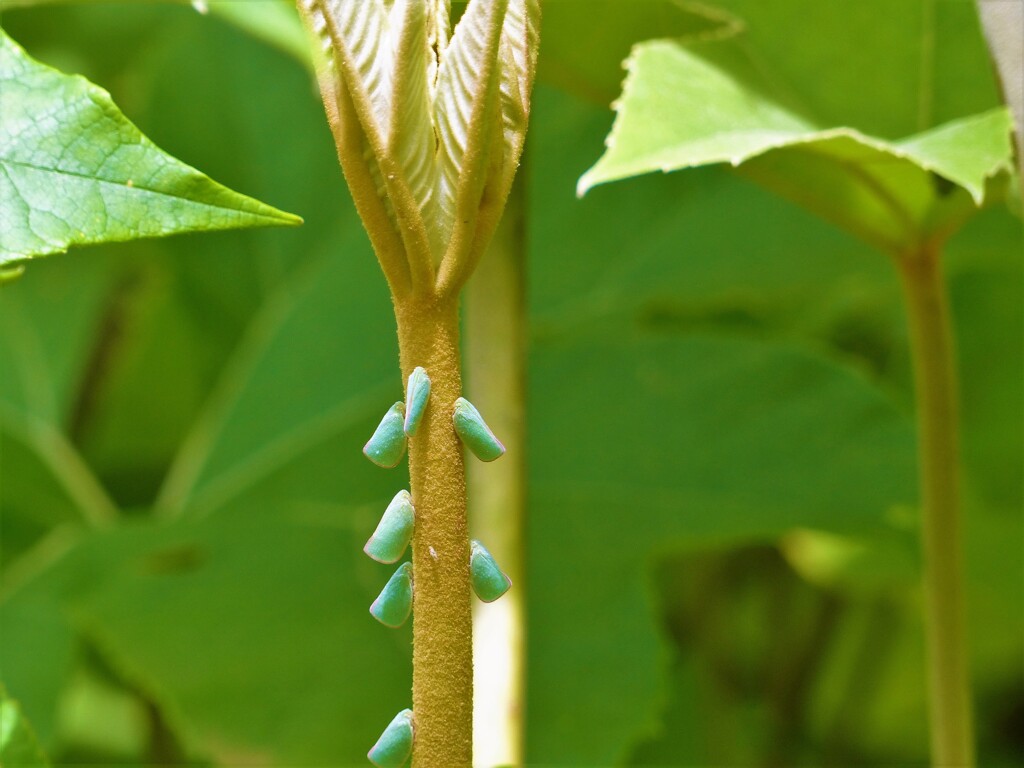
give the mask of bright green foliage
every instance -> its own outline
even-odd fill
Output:
[[[22,713],[16,701],[8,697],[2,686],[0,686],[0,764],[7,768],[46,768],[49,764],[38,744],[34,733]]]
[[[486,210],[507,197],[524,142],[537,55],[537,27],[540,11],[539,0],[498,0],[470,4],[454,28],[450,29],[450,0],[347,1],[303,0],[298,4],[318,51],[318,77],[343,167],[389,281],[400,290],[409,267],[396,267],[392,253],[396,236],[404,243],[413,283],[434,272],[428,262],[445,263],[442,279],[448,281],[455,266],[462,282],[468,274],[461,265],[475,264],[474,242],[487,243],[496,223]]]
[[[125,240],[192,231],[300,223],[300,219],[233,192],[159,150],[118,111],[107,93],[80,77],[68,76],[34,61],[0,29],[0,171],[0,266],[41,255],[63,252],[72,245]]]
[[[640,178],[575,197],[575,182],[600,150],[629,43],[691,28],[692,18],[658,2],[562,2],[545,2],[542,86],[535,95],[527,162],[529,519],[526,576],[521,585],[529,613],[528,764],[748,765],[763,763],[784,727],[796,730],[781,766],[821,766],[827,744],[841,763],[923,764],[926,741],[916,584],[910,392],[897,289],[887,263],[853,238],[719,166]],[[318,98],[303,66],[181,5],[95,5],[5,13],[4,25],[26,45],[105,82],[161,145],[306,218],[306,227],[99,246],[90,259],[41,261],[0,295],[0,356],[0,504],[5,592],[0,597],[0,673],[56,761],[84,753],[56,705],[101,665],[118,691],[144,690],[192,757],[231,764],[356,765],[409,694],[408,631],[383,628],[364,613],[390,571],[358,553],[396,490],[395,475],[372,466],[359,450],[401,388],[387,292],[343,184]],[[950,286],[959,329],[970,506],[968,563],[983,765],[1019,763],[1012,738],[998,729],[1017,700],[1022,643],[1021,478],[1024,369],[1018,337],[1024,305],[1020,221],[997,205],[973,218],[949,243]],[[806,3],[790,15],[777,0],[750,0],[742,9],[750,41],[830,124],[859,125],[869,136],[900,137],[997,106],[984,54],[953,2],[938,3],[933,120],[919,121],[920,2]],[[90,496],[68,494],[68,476],[92,479],[123,518],[109,532],[87,532],[79,521]],[[53,439],[12,442],[29,421]],[[838,69],[829,89],[819,61],[831,50]],[[145,758],[109,747],[101,756],[137,764]]]
[[[979,65],[969,63],[954,82],[935,41],[960,34],[962,52],[977,50],[977,22],[969,4],[890,4],[884,11],[875,3],[856,4],[834,12],[798,0],[756,5],[745,0],[725,2],[743,18],[716,11],[707,14],[722,23],[718,30],[682,40],[637,44],[626,64],[628,74],[604,157],[578,181],[580,195],[596,184],[659,170],[666,171],[727,162],[746,175],[880,249],[896,255],[916,249],[929,240],[944,240],[957,231],[1012,170],[1011,119],[1003,107],[972,114],[956,102],[969,73]],[[749,727],[743,729],[754,749],[745,755],[716,753],[715,762],[746,762],[766,753],[785,765],[796,750],[789,737]],[[921,24],[885,24],[893,31],[879,45],[864,46],[858,30],[877,27],[880,17],[891,23],[893,17]],[[899,57],[916,48],[921,79],[906,78]],[[908,112],[915,130],[909,138],[884,140],[859,130],[906,131]],[[848,92],[836,86],[851,75],[874,86],[853,91],[848,101],[834,101]],[[976,78],[972,107],[982,106],[990,90],[987,73]],[[880,548],[851,558],[853,574],[885,550]],[[911,104],[896,105],[890,98],[903,89],[919,91]],[[834,567],[848,556],[835,548],[823,557]],[[788,554],[795,568],[801,565],[795,549]],[[876,69],[887,70],[875,81],[867,74]],[[852,583],[865,584],[865,579],[847,576]],[[673,749],[666,739],[658,749]]]
[[[235,0],[176,0],[184,5],[189,5],[200,13],[210,13],[227,21],[255,37],[308,65],[312,62],[305,32],[295,12],[294,4],[288,0],[265,0],[257,4],[242,6]],[[4,0],[3,5],[4,10],[41,5],[63,5],[73,3],[90,3],[96,0]]]
[[[750,176],[884,250],[895,252],[909,248],[931,233],[957,228],[970,206],[982,204],[988,179],[1012,168],[1011,119],[1005,108],[956,120],[894,143],[870,136],[850,127],[832,127],[804,115],[802,104],[752,59],[738,40],[696,43],[657,41],[637,45],[627,65],[629,72],[605,156],[579,180],[581,194],[596,184],[658,170],[663,172],[713,163],[743,165]],[[952,199],[941,181],[966,189],[971,198]]]
[[[251,3],[243,5],[234,0],[208,0],[205,5],[209,12],[237,26],[249,34],[311,66],[312,58],[306,34],[295,12],[294,3],[289,0],[265,0],[257,4]]]
[[[44,579],[8,598],[0,608],[0,622],[14,630],[4,634],[5,673],[21,687],[43,683],[47,669],[63,661],[56,640],[70,641],[72,633],[99,649],[110,665],[164,706],[185,742],[230,764],[245,756],[286,764],[322,764],[332,753],[346,755],[351,762],[366,749],[366,734],[373,732],[389,705],[407,685],[409,668],[399,643],[386,639],[387,630],[364,616],[375,574],[358,551],[362,532],[338,527],[329,520],[312,520],[300,509],[259,508],[244,537],[229,518],[123,530],[107,535],[94,535],[48,569]],[[310,704],[279,706],[279,695],[297,680],[318,681],[308,693]],[[335,650],[339,648],[376,648],[359,663]],[[326,602],[361,607],[363,611],[321,611]],[[34,632],[47,631],[45,643],[26,648]],[[360,696],[338,697],[336,691],[360,691]],[[6,657],[20,647],[24,655]]]

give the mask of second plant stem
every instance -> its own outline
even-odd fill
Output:
[[[467,286],[465,321],[465,369],[474,401],[487,416],[489,423],[509,450],[501,460],[489,463],[471,462],[467,469],[472,534],[487,545],[514,586],[500,601],[475,603],[475,699],[474,756],[481,765],[523,765],[524,757],[525,679],[525,515],[526,339],[527,335],[525,283],[525,183],[524,160],[510,194],[501,222],[487,252]]]
[[[442,300],[434,296],[412,296],[395,300],[403,381],[419,366],[425,368],[431,380],[430,402],[418,431],[409,441],[410,488],[416,513],[412,552],[413,574],[413,705],[415,736],[412,765],[416,768],[468,768],[472,762],[473,678],[470,555],[466,507],[466,485],[462,446],[453,428],[452,408],[462,391],[457,299]]]
[[[966,645],[962,542],[959,512],[958,397],[951,320],[943,274],[940,245],[929,243],[897,259],[905,297],[916,390],[927,661],[930,703],[932,764],[938,768],[971,768],[975,763],[970,688]]]

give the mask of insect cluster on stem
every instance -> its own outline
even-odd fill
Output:
[[[430,394],[430,379],[424,368],[418,366],[409,377],[405,402],[399,401],[389,409],[363,449],[364,455],[381,468],[394,468],[405,453],[408,439],[415,435],[427,407]],[[366,554],[380,563],[393,564],[402,558],[413,537],[415,522],[414,500],[408,490],[401,490],[393,498],[364,548]],[[413,603],[414,577],[412,563],[405,562],[394,572],[370,607],[370,614],[387,627],[401,627],[411,615]],[[455,402],[452,415],[453,428],[466,447],[482,461],[492,461],[505,454],[505,448],[489,428],[475,407],[461,396]],[[413,743],[414,719],[412,711],[406,708],[392,720],[367,756],[371,761],[382,768],[403,765],[411,753]],[[470,571],[473,590],[483,602],[492,602],[507,592],[512,583],[485,547],[474,539],[471,543]]]

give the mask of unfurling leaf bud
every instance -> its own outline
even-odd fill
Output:
[[[299,0],[299,8],[321,52],[318,74],[323,97],[343,167],[357,206],[392,288],[417,287],[437,277],[442,288],[457,289],[464,282],[497,225],[521,156],[528,120],[537,59],[540,0],[472,0],[450,36],[450,0]]]

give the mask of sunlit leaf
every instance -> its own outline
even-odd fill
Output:
[[[211,13],[233,24],[254,37],[292,56],[300,62],[311,67],[312,63],[307,37],[295,9],[295,4],[287,0],[266,0],[256,3],[240,3],[236,0],[207,0],[206,5]]]
[[[16,43],[0,30],[0,232],[0,264],[63,251],[72,245],[125,240],[191,231],[300,223],[298,218],[231,191],[159,150],[118,111],[107,93],[82,78],[63,74],[30,59]]]
[[[984,201],[986,181],[1011,167],[1010,116],[1004,108],[958,120],[897,142],[871,137],[851,127],[827,127],[813,122],[762,71],[736,42],[689,43],[656,41],[637,46],[628,63],[629,72],[605,155],[579,182],[581,194],[596,184],[654,171],[669,171],[715,163],[744,166],[753,177],[879,247],[894,252],[911,246],[928,233],[949,228],[949,220],[963,215],[959,208],[948,209],[944,201],[948,194],[933,181],[933,175],[967,191],[976,205]]]
[[[39,746],[30,725],[25,719],[16,701],[7,697],[6,692],[0,686],[0,764],[7,768],[45,768],[49,763]]]

